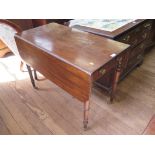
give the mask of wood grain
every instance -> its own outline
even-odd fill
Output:
[[[4,123],[0,125],[6,124],[4,125],[6,126],[0,126],[0,128],[1,134],[5,134],[9,133],[10,134],[24,134],[24,132],[17,123],[12,114],[12,113],[9,112],[7,108],[8,107],[5,107],[4,103],[1,99],[0,102],[0,114],[1,122]],[[6,128],[6,130],[4,133],[4,129]]]
[[[136,69],[124,80],[118,85],[118,90],[116,93],[116,98],[114,104],[107,104],[108,95],[107,97],[100,88],[96,87],[93,88],[91,102],[89,129],[87,131],[83,131],[81,122],[82,118],[83,108],[79,101],[51,82],[40,75],[39,74],[39,79],[44,79],[41,81],[37,81],[37,84],[40,89],[35,91],[32,87],[26,72],[22,73],[26,78],[22,80],[16,80],[16,82],[10,82],[0,83],[0,134],[96,134],[142,134],[152,116],[154,115],[155,111],[155,69],[154,71],[155,63],[155,48],[146,55],[143,65]],[[18,61],[13,61],[14,56],[9,56],[10,61],[5,61],[5,64],[9,69],[14,63],[18,69]],[[16,71],[13,75],[19,78]],[[12,62],[11,66],[8,62]],[[0,77],[4,77],[2,73]],[[11,72],[9,76],[12,76]]]
[[[82,32],[78,32],[73,29],[54,23],[32,29],[25,31],[16,35],[15,38],[20,55],[25,62],[37,70],[50,80],[52,81],[72,95],[80,100],[80,101],[85,102],[89,100],[90,93],[91,89],[92,80],[97,78],[93,78],[93,73],[97,71],[106,64],[113,60],[129,47],[129,45],[104,38],[100,37],[87,33]],[[110,56],[115,52],[115,58]],[[101,74],[97,77],[100,78]]]

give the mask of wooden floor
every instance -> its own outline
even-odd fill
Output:
[[[83,104],[77,100],[48,80],[41,77],[42,81],[37,81],[38,90],[34,90],[31,85],[27,72],[21,73],[19,70],[19,60],[14,56],[10,56],[0,59],[0,134],[141,134],[152,116],[155,112],[155,48],[149,52],[145,58],[144,62],[140,67],[136,69],[121,82],[118,87],[114,104],[107,104],[108,97],[98,88],[94,88],[92,94],[89,127],[88,131],[83,131],[82,125],[83,113]]]

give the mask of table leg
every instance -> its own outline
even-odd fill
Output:
[[[26,64],[30,78],[32,85],[36,90],[37,86],[36,88],[35,83],[33,76],[32,71],[30,66]]]
[[[88,121],[89,113],[90,105],[90,101],[89,100],[85,102],[84,105],[84,120],[83,121],[84,129],[87,129]]]
[[[117,84],[118,83],[121,72],[122,66],[122,57],[121,57],[116,61],[118,61],[116,69],[115,74],[113,81],[112,89],[110,97],[110,103],[112,103],[112,101],[113,101],[116,90]]]
[[[34,68],[34,76],[35,80],[38,80],[37,73],[37,72]]]

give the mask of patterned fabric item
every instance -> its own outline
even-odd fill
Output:
[[[77,25],[85,26],[88,27],[92,28],[99,29],[112,32],[113,31],[129,23],[134,21],[134,19],[75,19],[77,20],[72,20],[71,19],[70,24],[69,26],[71,27]]]
[[[15,55],[19,56],[19,54],[16,44],[14,37],[14,36],[16,32],[12,27],[5,24],[1,24],[0,22],[0,38],[9,48]]]

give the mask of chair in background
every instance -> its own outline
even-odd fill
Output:
[[[0,19],[0,38],[7,46],[16,56],[20,57],[19,54],[14,38],[14,34],[22,31],[22,29],[17,25],[7,20]],[[20,70],[22,71],[23,66],[23,62],[21,60]]]
[[[23,31],[22,30],[21,27],[20,27],[16,24],[10,21],[2,19],[0,19],[0,38],[8,47],[15,55],[21,59],[20,70],[23,71],[23,64],[24,64],[19,54],[19,51],[18,51],[14,37],[15,33],[19,33]],[[28,71],[30,76],[31,82],[34,88],[36,88],[35,85],[35,83],[32,73],[30,66],[26,64]],[[34,71],[34,74],[36,80],[37,78],[36,71]]]
[[[11,50],[4,44],[2,40],[0,40],[0,58],[4,57],[7,53],[11,52]]]

